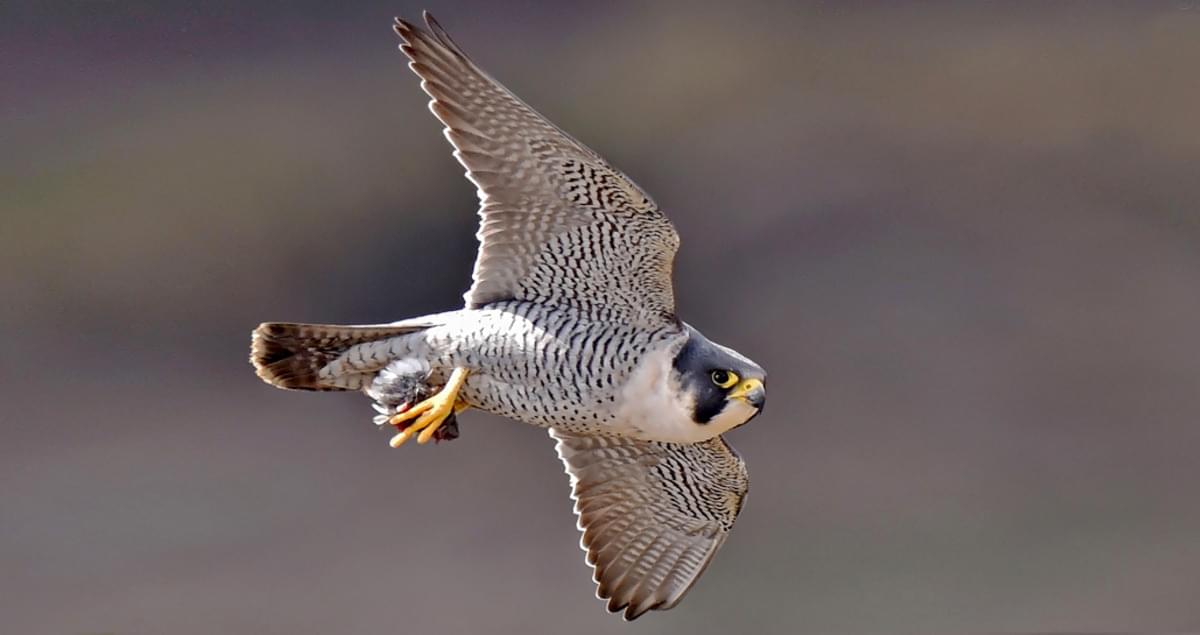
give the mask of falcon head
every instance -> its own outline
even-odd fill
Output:
[[[676,398],[690,414],[692,422],[714,436],[745,423],[762,411],[765,401],[765,387],[766,373],[761,366],[733,350],[710,341],[695,329],[687,325],[687,339],[674,358],[671,371],[674,380],[670,383],[679,388]]]

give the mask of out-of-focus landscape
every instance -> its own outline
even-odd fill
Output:
[[[715,633],[1200,630],[1200,4],[1179,2],[925,4],[781,3],[713,7],[681,3],[205,3],[83,2],[6,4],[0,11],[0,291],[0,629],[7,633]],[[681,607],[624,625],[594,600],[561,470],[543,431],[476,413],[463,414],[458,441],[391,450],[361,395],[284,393],[259,382],[246,361],[250,330],[261,320],[374,323],[458,307],[472,267],[476,202],[390,32],[392,15],[416,16],[427,5],[475,59],[542,112],[633,176],[673,218],[684,241],[675,270],[680,314],[711,337],[752,356],[770,371],[770,403],[763,416],[728,436],[751,466],[752,494],[725,548]]]

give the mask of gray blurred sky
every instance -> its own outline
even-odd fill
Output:
[[[676,274],[682,317],[761,362],[771,372],[771,408],[730,438],[750,463],[753,491],[733,537],[681,608],[624,625],[593,598],[560,468],[542,431],[471,412],[454,443],[390,450],[363,397],[276,392],[258,381],[245,361],[250,329],[261,320],[371,323],[456,307],[474,254],[474,200],[389,32],[392,15],[419,15],[416,3],[14,3],[0,7],[0,328],[0,626],[9,633],[496,633],[1200,630],[1200,335],[1200,6],[1184,1],[1130,3],[823,3],[712,7],[679,3],[427,3],[474,58],[544,113],[635,177],[673,217],[683,238]]]

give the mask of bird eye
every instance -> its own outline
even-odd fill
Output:
[[[734,385],[738,381],[738,377],[735,373],[723,370],[714,370],[711,374],[711,378],[714,384],[722,388],[728,388]]]

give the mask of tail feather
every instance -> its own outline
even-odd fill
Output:
[[[429,328],[429,324],[407,324],[368,326],[350,326],[284,323],[262,323],[253,331],[250,360],[258,376],[268,383],[281,388],[307,390],[345,390],[343,386],[320,383],[319,371],[352,346],[412,333]]]

